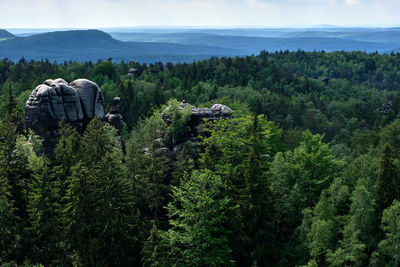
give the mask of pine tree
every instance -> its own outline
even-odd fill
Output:
[[[228,215],[232,209],[229,198],[224,193],[224,185],[221,178],[210,171],[206,170],[202,172],[195,171],[191,176],[187,175],[181,182],[180,187],[173,187],[172,200],[167,207],[169,219],[172,228],[163,235],[164,242],[168,245],[168,265],[179,266],[233,266],[234,262],[232,261],[231,250],[228,245],[227,230],[225,227],[228,220]]]
[[[27,205],[27,185],[30,179],[30,175],[28,170],[27,159],[20,150],[16,146],[18,136],[17,131],[17,127],[7,114],[0,123],[0,177],[2,185],[2,191],[5,194],[1,196],[3,208],[9,208],[5,215],[13,224],[10,230],[13,234],[13,241],[9,243],[7,248],[4,249],[12,260],[20,262],[29,254],[30,247],[23,244],[29,240],[25,228],[28,222]]]
[[[2,175],[0,175],[0,262],[6,262],[12,259],[11,257],[15,244],[16,226],[18,219],[15,215],[15,208],[13,202],[10,197],[10,192],[11,188],[8,184],[8,180]]]
[[[137,198],[137,205],[143,217],[149,220],[155,220],[159,222],[166,219],[166,213],[164,207],[168,204],[169,196],[170,172],[169,174],[170,161],[165,152],[165,145],[163,140],[166,124],[161,118],[161,114],[157,112],[141,123],[139,127],[132,132],[132,136],[127,144],[127,154],[125,158],[127,164],[128,174],[134,182],[134,193]],[[143,241],[147,238],[147,233],[150,229],[143,230],[146,234]]]
[[[227,186],[227,190],[233,206],[238,206],[238,211],[231,215],[229,226],[232,233],[229,237],[230,245],[234,252],[235,260],[239,265],[249,265],[256,264],[265,265],[270,264],[274,261],[273,234],[272,216],[274,212],[269,196],[269,182],[267,172],[269,165],[268,158],[279,150],[278,140],[281,133],[274,124],[260,115],[246,116],[213,122],[208,125],[210,137],[206,138],[204,142],[206,146],[205,150],[200,160],[204,168],[210,168],[222,177]],[[268,260],[264,259],[267,254]]]
[[[268,166],[266,159],[266,154],[272,150],[268,143],[269,130],[267,126],[268,122],[261,116],[253,115],[252,124],[247,127],[248,136],[245,143],[248,148],[248,154],[242,165],[241,171],[243,172],[244,188],[240,192],[240,198],[239,203],[243,222],[244,245],[249,253],[248,260],[248,264],[257,264],[260,266],[266,265],[272,262],[274,257],[273,236],[272,232],[273,226],[272,220],[274,214],[270,197],[269,183],[267,174]]]
[[[385,144],[380,159],[380,165],[377,174],[377,178],[375,186],[375,199],[377,207],[378,214],[382,214],[383,210],[390,206],[394,199],[398,199],[398,191],[397,187],[399,186],[399,178],[397,169],[394,163],[392,148],[389,144]]]
[[[142,265],[148,267],[165,266],[167,262],[167,250],[168,246],[163,241],[160,229],[159,231],[157,227],[154,223],[148,238],[144,244],[142,252],[143,257],[142,258]]]
[[[59,186],[58,182],[51,173],[50,169],[46,164],[46,159],[42,157],[38,158],[33,155],[30,160],[31,162],[31,167],[34,171],[33,178],[29,186],[30,188],[28,208],[31,225],[30,229],[33,235],[35,247],[38,251],[36,252],[38,255],[36,259],[45,266],[49,266],[62,258],[62,253],[59,242],[61,241],[61,223],[60,219],[61,212],[59,206]]]
[[[75,128],[62,120],[59,125],[59,129],[58,131],[60,135],[58,142],[54,150],[53,165],[54,165],[53,169],[55,176],[59,182],[60,186],[60,196],[61,198],[65,197],[68,185],[68,178],[72,173],[72,167],[76,164],[81,160],[81,137]]]
[[[383,211],[381,228],[385,233],[385,237],[379,244],[377,251],[372,254],[371,261],[371,266],[399,266],[400,262],[400,201],[395,200],[392,205]]]
[[[105,126],[98,120],[92,120],[85,132],[82,140],[81,161],[72,167],[72,174],[69,178],[68,188],[65,200],[67,204],[64,213],[64,217],[67,222],[67,235],[70,246],[75,250],[78,257],[78,262],[86,266],[128,266],[139,260],[135,252],[135,231],[137,214],[135,213],[132,192],[132,184],[123,171],[122,166],[122,153],[117,138],[115,129]]]
[[[350,217],[343,230],[343,240],[340,241],[340,245],[334,253],[330,253],[327,260],[332,266],[341,266],[345,265],[358,266],[364,266],[368,264],[368,257],[372,252],[373,247],[376,242],[376,236],[375,232],[376,222],[376,217],[374,208],[375,204],[371,193],[366,190],[365,186],[359,183],[353,192],[351,198],[352,202],[350,212]]]
[[[8,87],[6,100],[4,104],[1,109],[1,114],[2,112],[3,117],[7,117],[6,120],[8,120],[12,125],[16,127],[16,131],[18,135],[24,133],[24,114],[20,107],[19,107],[15,98],[13,94],[12,87],[12,83],[10,79],[8,79]]]
[[[134,201],[132,193],[132,183],[123,172],[118,158],[114,158],[112,153],[107,153],[101,161],[91,168],[91,172],[88,178],[93,181],[91,190],[93,193],[95,204],[95,216],[98,229],[98,234],[95,239],[97,249],[96,253],[102,260],[105,266],[126,266],[139,261],[138,254],[138,250],[135,254],[135,240],[137,220],[137,215],[134,208]]]
[[[309,247],[311,259],[318,264],[318,266],[326,266],[326,257],[332,249],[333,247],[335,232],[335,223],[334,208],[332,204],[327,197],[325,193],[323,193],[320,200],[316,206],[314,210],[314,216],[310,231],[307,237],[308,247]]]
[[[72,173],[68,180],[68,187],[66,195],[64,199],[65,203],[65,207],[63,211],[63,216],[66,226],[66,237],[69,246],[74,253],[79,263],[86,265],[93,265],[92,259],[90,255],[93,253],[94,245],[92,240],[97,234],[94,228],[96,224],[95,215],[95,203],[93,193],[91,190],[92,186],[92,181],[89,179],[90,171],[84,164],[78,162],[72,169]]]

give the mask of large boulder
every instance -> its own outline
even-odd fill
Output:
[[[81,101],[83,114],[86,121],[90,121],[92,119],[96,116],[100,118],[103,118],[105,114],[104,109],[104,101],[102,93],[97,84],[87,79],[78,79],[70,83],[70,84],[77,92],[79,96]]]
[[[26,108],[25,119],[26,127],[32,129],[37,135],[46,136],[57,130],[59,123],[62,119],[81,130],[84,127],[96,116],[103,120],[104,118],[104,100],[100,89],[95,83],[86,79],[79,79],[68,84],[65,80],[60,78],[53,80],[49,79],[42,84],[37,86],[31,94],[26,104]]]

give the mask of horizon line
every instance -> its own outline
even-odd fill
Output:
[[[173,28],[178,29],[192,28],[203,29],[290,29],[313,28],[399,28],[400,24],[398,25],[343,25],[321,24],[316,25],[283,25],[279,26],[263,25],[232,25],[228,26],[214,25],[202,26],[204,25],[148,25],[126,26],[112,26],[106,27],[102,26],[94,27],[38,27],[4,27],[0,28],[1,29],[10,30],[14,30],[37,29],[37,30],[44,29],[117,29],[144,28],[169,29]]]

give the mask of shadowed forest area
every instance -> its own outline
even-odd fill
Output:
[[[73,62],[28,61],[23,58],[16,63],[7,59],[0,60],[0,264],[4,266],[154,266],[398,266],[400,259],[400,157],[397,153],[400,148],[400,54],[386,54],[355,52],[280,52],[270,53],[263,51],[258,56],[212,58],[191,63],[144,64],[123,61]],[[87,78],[97,83],[102,91],[108,111],[115,96],[121,97],[120,112],[125,123],[121,134],[126,142],[126,155],[122,151],[116,129],[94,118],[82,134],[64,122],[60,122],[59,135],[52,154],[43,153],[43,141],[24,126],[24,105],[33,89],[47,79],[62,77],[69,82],[79,78]],[[234,110],[230,117],[202,123],[194,129],[189,127],[190,109],[178,110],[182,100],[199,107],[210,107],[212,103],[220,103]],[[163,112],[171,118],[168,124],[163,118]],[[127,74],[133,67],[136,71],[132,77]]]

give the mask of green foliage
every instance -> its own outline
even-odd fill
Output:
[[[311,225],[310,231],[307,236],[308,246],[310,253],[311,258],[320,266],[324,266],[326,263],[326,254],[330,252],[333,247],[335,234],[335,228],[334,207],[325,194],[322,194],[321,198],[315,207],[314,212],[314,216],[313,221]]]
[[[165,212],[163,208],[168,202],[168,196],[169,190],[168,183],[170,178],[169,171],[170,159],[166,156],[163,142],[163,138],[166,126],[165,122],[161,118],[161,114],[157,112],[153,116],[142,122],[139,127],[132,132],[132,136],[127,145],[127,150],[126,161],[130,177],[134,182],[134,192],[138,199],[137,205],[142,214],[145,218],[158,220],[165,217]]]
[[[190,117],[191,113],[191,106],[189,105],[184,106],[182,111],[180,108],[180,104],[176,99],[171,99],[168,103],[167,109],[163,112],[167,115],[170,122],[166,130],[166,140],[170,140],[170,146],[172,147],[177,144],[181,143],[186,136],[188,127],[187,123]]]
[[[34,239],[35,249],[35,262],[40,262],[47,266],[59,264],[66,264],[66,262],[62,262],[62,250],[60,246],[62,241],[61,230],[61,212],[59,208],[59,202],[60,198],[59,193],[59,183],[50,172],[49,168],[46,164],[46,159],[42,157],[30,157],[30,167],[33,171],[33,178],[30,185],[30,189],[28,205],[29,217],[31,224],[30,229]]]
[[[168,261],[166,257],[167,257],[168,244],[165,243],[161,236],[163,232],[159,231],[154,223],[153,227],[150,231],[149,237],[144,244],[142,253],[143,257],[142,258],[142,262],[143,266],[165,266]]]
[[[345,265],[358,266],[364,266],[368,264],[368,257],[372,252],[376,243],[375,229],[376,223],[376,217],[374,208],[375,204],[371,193],[360,182],[353,192],[351,199],[352,202],[348,221],[343,230],[343,240],[340,241],[340,245],[334,253],[328,253],[328,261],[331,266],[341,266]]]
[[[0,252],[0,258],[3,262],[11,258],[9,257],[15,248],[16,223],[18,222],[18,218],[14,215],[16,210],[14,206],[14,202],[11,198],[11,189],[6,178],[2,174],[0,177]]]
[[[20,262],[25,258],[25,253],[29,253],[29,248],[24,246],[28,240],[26,231],[24,228],[27,224],[28,219],[27,208],[27,185],[30,179],[30,175],[27,164],[27,159],[23,153],[17,147],[18,132],[17,127],[9,116],[5,116],[0,123],[0,173],[1,193],[0,197],[1,201],[1,210],[7,221],[2,220],[1,231],[4,236],[4,241],[9,243],[1,243],[1,249],[4,259],[9,260],[13,260]]]
[[[273,53],[263,52],[256,56],[229,58],[213,58],[188,64],[141,64],[134,62],[115,63],[111,61],[50,63],[21,60],[16,63],[3,58],[0,62],[0,141],[0,259],[3,266],[40,265],[64,265],[129,266],[142,264],[146,266],[192,265],[287,266],[366,266],[397,265],[395,219],[393,201],[399,198],[398,175],[400,123],[398,119],[400,109],[399,80],[400,58],[397,54],[367,54],[359,52],[282,52]],[[96,118],[81,136],[73,127],[61,122],[55,153],[44,159],[40,138],[31,133],[24,134],[22,109],[32,89],[46,78],[64,77],[68,82],[81,77],[92,78],[102,88],[107,105],[114,96],[121,96],[121,113],[126,123],[123,134],[127,142],[127,155],[123,155],[114,129]],[[184,99],[194,105],[210,107],[213,102],[227,105],[235,111],[231,118],[207,123],[196,129],[188,127],[190,107],[179,111],[180,102],[171,99]],[[126,77],[130,68],[138,69],[134,77]],[[167,124],[160,115],[163,110],[170,120]],[[386,112],[381,105],[390,102],[392,107]],[[326,85],[321,80],[326,77],[332,78]],[[193,138],[194,134],[200,134],[201,138]]]
[[[121,168],[122,158],[118,155],[122,154],[115,147],[116,134],[115,130],[103,125],[99,120],[94,119],[88,126],[82,138],[82,149],[81,160],[72,167],[65,199],[66,205],[64,212],[64,217],[67,222],[67,235],[70,246],[76,249],[78,263],[85,265],[108,266],[121,266],[131,264],[137,256],[134,252],[135,244],[134,234],[136,218],[132,193],[132,184]]]
[[[394,266],[398,266],[400,259],[400,252],[399,248],[400,240],[400,233],[399,229],[400,225],[400,201],[395,200],[391,206],[383,211],[382,222],[382,229],[385,233],[385,238],[379,243],[378,250],[373,254],[372,258],[372,262],[377,265]]]
[[[177,266],[233,266],[234,262],[232,261],[231,250],[228,245],[227,230],[225,226],[228,220],[228,215],[232,209],[229,198],[225,195],[224,188],[224,184],[221,178],[210,171],[206,170],[202,172],[195,172],[191,175],[186,175],[182,181],[179,187],[173,187],[172,194],[172,201],[167,206],[169,221],[171,228],[166,232],[161,235],[168,247],[168,265]]]
[[[275,197],[275,209],[279,211],[280,216],[282,220],[292,226],[298,224],[300,216],[301,209],[308,207],[313,207],[318,200],[321,191],[329,185],[337,175],[342,163],[334,158],[327,144],[322,142],[322,136],[318,135],[313,135],[307,130],[303,135],[303,140],[300,145],[294,152],[288,151],[284,153],[278,153],[275,157],[271,165],[272,185]]]
[[[383,210],[390,206],[394,199],[398,199],[399,194],[398,193],[399,177],[397,164],[395,164],[394,159],[392,153],[392,149],[390,145],[386,144],[383,149],[382,153],[380,157],[380,161],[379,168],[377,172],[377,178],[375,186],[375,200],[377,205],[377,209],[380,214],[384,211]]]
[[[222,177],[227,186],[228,193],[234,206],[238,206],[238,211],[231,215],[230,230],[236,234],[230,235],[230,242],[238,264],[266,264],[265,259],[267,254],[271,263],[274,257],[273,240],[269,229],[273,228],[272,218],[273,210],[270,197],[269,182],[267,172],[269,165],[268,160],[280,149],[279,140],[282,132],[262,115],[245,116],[213,122],[208,125],[206,129],[209,133],[209,137],[205,138],[205,151],[199,159],[204,168],[209,168]]]

